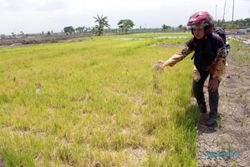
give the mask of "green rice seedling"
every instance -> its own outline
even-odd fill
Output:
[[[152,70],[152,66],[158,59],[166,59],[180,50],[179,44],[186,41],[190,35],[182,34],[138,34],[114,36],[92,37],[79,42],[68,42],[48,44],[22,46],[14,48],[0,48],[0,153],[5,162],[6,166],[196,166],[196,144],[198,108],[190,104],[190,92],[192,80],[192,61],[188,58],[176,66],[158,73]],[[167,48],[161,44],[168,44]]]

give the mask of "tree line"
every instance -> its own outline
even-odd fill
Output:
[[[250,28],[250,18],[245,18],[247,19],[243,19],[232,21],[219,20],[215,22],[215,25],[221,27],[225,28],[226,29],[245,29]]]
[[[136,29],[133,29],[134,25],[135,26],[134,22],[130,19],[122,19],[116,24],[118,25],[118,29],[106,29],[106,31],[114,33],[118,33],[139,32],[174,32],[179,31],[186,32],[188,29],[188,27],[181,25],[174,27],[164,24],[159,28],[152,28],[148,29],[140,27]],[[63,32],[64,34],[69,35],[74,34],[93,33],[98,36],[104,35],[103,34],[106,28],[110,28],[109,22],[107,16],[100,15],[96,15],[98,16],[93,17],[96,24],[94,27],[90,27],[80,26],[75,28],[72,26],[68,26],[64,27]],[[250,18],[245,18],[247,19],[243,19],[232,21],[219,20],[215,21],[215,26],[220,27],[222,27],[226,29],[249,29],[250,27]],[[22,31],[21,30],[19,34],[11,33],[11,37],[22,36],[26,36],[29,34],[26,34]],[[42,32],[41,35],[43,36],[47,36],[57,34],[52,31],[47,31],[49,32]],[[2,34],[0,37],[2,39],[7,37],[8,36]]]
[[[79,27],[75,28],[72,26],[70,26],[64,27],[64,33],[67,35],[78,33],[90,32],[95,34],[98,36],[99,36],[103,35],[104,31],[105,28],[109,28],[110,26],[108,22],[109,22],[107,16],[99,15],[95,16],[97,17],[93,17],[95,20],[96,25],[92,28],[84,27]],[[117,23],[118,27],[118,31],[122,33],[126,33],[131,30],[134,26],[135,25],[133,21],[130,19],[122,19]],[[184,33],[187,29],[187,27],[182,25],[179,25],[177,28],[173,27],[163,24],[160,30],[160,31],[166,32],[177,31],[184,31]],[[141,28],[140,26],[139,30],[143,30],[142,26]],[[153,30],[157,30],[156,29],[159,31],[159,29],[156,28]]]
[[[74,29],[72,26],[64,27],[64,33],[67,34],[77,33],[88,32],[92,32],[99,36],[103,35],[104,31],[105,28],[109,28],[110,26],[108,22],[108,18],[106,16],[100,15],[102,16],[97,15],[96,17],[92,17],[95,19],[95,23],[97,23],[94,28],[92,28],[78,27]],[[219,20],[215,21],[215,26],[218,27],[222,27],[226,29],[241,29],[250,28],[250,18],[245,18],[247,19],[244,19],[232,21]],[[119,31],[123,33],[126,33],[131,30],[134,26],[135,25],[133,21],[129,19],[121,19],[117,24],[119,28]],[[170,25],[163,24],[161,28],[161,31],[166,32],[177,31],[181,31],[185,32],[189,29],[188,28],[187,26],[180,25],[176,27],[168,26]]]
[[[64,33],[68,35],[71,34],[75,33],[92,32],[99,36],[103,35],[104,31],[105,28],[109,28],[110,26],[108,22],[109,22],[107,16],[99,15],[95,16],[97,17],[93,17],[95,20],[96,25],[92,28],[82,27],[78,27],[74,29],[73,26],[70,26],[64,27]],[[133,28],[135,24],[134,23],[132,20],[128,19],[121,19],[117,24],[121,32],[126,33],[131,29]]]

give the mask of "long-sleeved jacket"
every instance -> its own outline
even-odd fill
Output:
[[[167,64],[171,66],[175,65],[178,62],[182,60],[188,55],[192,52],[194,51],[194,77],[197,81],[200,78],[199,73],[202,70],[209,71],[212,75],[212,77],[220,80],[223,75],[225,71],[226,54],[223,41],[222,40],[217,34],[210,34],[210,36],[203,37],[205,38],[201,40],[198,40],[194,38],[193,38],[187,42],[185,46],[181,51],[181,52],[174,55],[170,58],[167,60]]]

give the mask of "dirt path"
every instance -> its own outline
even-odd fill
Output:
[[[220,86],[220,95],[219,110],[218,110],[221,119],[218,122],[218,126],[214,128],[209,128],[205,126],[205,119],[209,116],[206,114],[202,115],[198,126],[199,134],[197,144],[198,148],[198,152],[199,158],[198,165],[203,167],[214,166],[224,166],[226,167],[235,165],[241,167],[250,167],[250,66],[246,66],[238,65],[229,57],[228,64],[229,62],[228,71],[229,77],[226,78],[225,77]],[[206,92],[208,90],[203,90]],[[206,100],[208,99],[206,96]]]
[[[0,167],[4,167],[4,163],[2,158],[0,154]]]

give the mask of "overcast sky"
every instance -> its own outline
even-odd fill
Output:
[[[112,28],[116,28],[119,20],[127,18],[133,20],[135,24],[135,27],[145,27],[147,28],[160,27],[164,24],[172,26],[177,26],[181,24],[185,25],[190,15],[197,11],[205,10],[211,13],[215,19],[222,19],[225,0],[0,0],[0,34],[20,33],[21,30],[25,33],[41,33],[42,31],[46,32],[49,30],[56,32],[62,31],[65,26],[71,26],[75,27],[80,26],[90,27],[95,25],[93,17],[97,15],[97,14],[107,16],[110,24]],[[234,19],[242,19],[250,17],[250,0],[235,0],[235,10]],[[232,18],[232,8],[233,0],[227,0],[225,19],[230,21]],[[216,14],[216,4],[217,6],[217,17]]]

